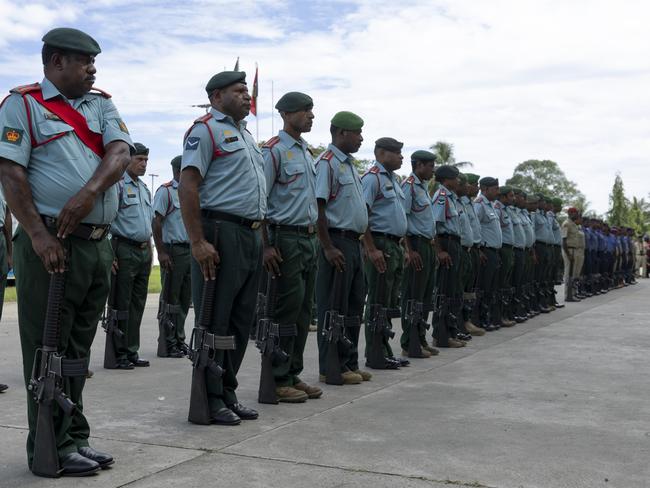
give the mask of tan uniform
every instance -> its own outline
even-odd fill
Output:
[[[565,297],[569,297],[569,288],[572,284],[572,280],[580,277],[581,272],[584,261],[585,241],[584,231],[573,221],[568,217],[561,227],[561,234],[563,239],[566,239],[566,245],[568,252],[568,256],[563,247],[562,251],[564,262]]]

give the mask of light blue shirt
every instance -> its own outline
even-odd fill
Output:
[[[149,240],[152,234],[152,229],[153,209],[149,190],[142,180],[138,178],[132,179],[128,173],[125,173],[123,179],[119,182],[120,190],[120,203],[117,216],[111,227],[111,234],[142,242]]]
[[[404,205],[407,218],[407,235],[424,237],[431,240],[435,234],[433,222],[433,216],[431,200],[428,194],[426,184],[422,181],[412,172],[411,175],[402,182],[402,191],[404,195]]]
[[[562,241],[560,224],[559,223],[554,212],[550,211],[546,213],[549,220],[551,227],[552,243],[556,245],[561,245]]]
[[[194,167],[198,169],[203,179],[199,187],[200,208],[209,210],[218,211],[253,220],[261,220],[266,214],[266,186],[262,153],[252,136],[248,131],[244,120],[237,123],[230,117],[213,108],[209,114],[199,119],[188,132],[185,138],[182,159],[182,170],[189,167]]]
[[[545,210],[538,210],[533,213],[532,218],[534,226],[536,241],[548,244],[552,242],[549,234],[550,228],[549,222],[545,215]]]
[[[368,226],[368,215],[360,178],[352,162],[352,157],[342,152],[331,143],[326,150],[320,155],[316,163],[316,198],[326,200],[326,215],[328,222],[328,227],[354,231],[361,234],[365,232]]]
[[[463,206],[466,213],[467,213],[472,231],[473,237],[473,245],[481,245],[481,226],[475,211],[473,204],[468,196],[462,196],[459,200]]]
[[[484,195],[479,194],[474,202],[474,207],[476,214],[481,226],[481,230],[482,246],[498,249],[502,248],[502,236],[499,218],[492,203]]]
[[[178,193],[178,183],[175,179],[160,186],[155,194],[153,208],[155,213],[161,215],[162,219],[162,239],[164,244],[189,243],[188,235],[183,222]]]
[[[509,213],[513,226],[514,246],[517,248],[522,249],[526,247],[526,240],[525,231],[523,227],[523,222],[520,209],[513,205],[505,207]]]
[[[460,215],[458,209],[458,200],[455,194],[441,184],[432,199],[433,215],[433,219],[436,226],[436,234],[449,234],[459,236],[461,232],[460,225]]]
[[[462,200],[463,196],[458,200],[458,204],[457,208],[459,213],[460,235],[461,245],[465,247],[472,247],[474,243],[474,237],[468,213],[466,208]]]
[[[315,190],[316,184],[316,172],[314,160],[306,142],[303,138],[298,141],[282,130],[279,135],[269,140],[262,148],[268,200],[267,220],[272,223],[288,225],[308,226],[316,223],[318,215]]]
[[[525,247],[530,248],[534,245],[535,239],[534,229],[530,215],[527,209],[520,209],[520,215],[522,222],[523,229],[525,233]]]
[[[405,208],[405,196],[393,172],[389,172],[379,162],[375,162],[373,166],[361,177],[363,191],[365,202],[369,209],[369,227],[371,231],[385,233],[400,237],[405,236],[407,229],[407,222]]]
[[[101,161],[100,157],[81,142],[73,128],[40,104],[29,94],[12,93],[0,108],[0,156],[16,163],[26,168],[28,181],[31,188],[34,205],[40,214],[56,218],[66,203],[86,185],[96,171]],[[44,78],[41,84],[43,98],[47,100],[62,98],[84,116],[91,131],[101,135],[104,146],[119,140],[133,146],[127,129],[111,99],[97,93],[89,93],[76,100],[67,100],[48,79]],[[117,185],[113,185],[96,198],[93,208],[82,222],[91,224],[110,224],[115,217],[118,207]]]
[[[506,205],[498,200],[493,201],[493,206],[498,215],[502,233],[502,244],[509,245],[514,245],[514,237],[513,224],[509,213],[506,209]]]

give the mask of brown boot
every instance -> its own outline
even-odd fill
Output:
[[[360,376],[361,376],[363,381],[370,381],[372,377],[372,375],[370,372],[362,370],[357,370],[353,372]]]
[[[421,346],[423,350],[425,350],[431,353],[432,356],[435,356],[439,354],[439,350],[434,347],[430,346],[427,344]]]
[[[300,391],[306,393],[309,399],[316,399],[321,397],[323,392],[319,387],[313,386],[307,384],[302,381],[297,382],[299,383],[294,384],[293,388]]]
[[[501,322],[501,327],[511,327],[517,324],[516,323],[516,322],[506,319],[502,319]]]
[[[275,391],[279,402],[290,403],[304,403],[308,399],[308,395],[305,392],[289,386],[284,386],[280,387],[276,387]]]
[[[457,339],[449,338],[448,341],[448,347],[451,348],[458,348],[465,347],[466,345],[466,343]]]
[[[464,322],[464,326],[468,333],[469,333],[473,336],[481,336],[485,335],[486,331],[474,325],[471,321]]]
[[[422,355],[420,356],[415,356],[418,358],[429,358],[431,357],[431,353],[424,348],[421,348],[421,351]],[[407,357],[411,357],[406,350],[402,350],[402,356]]]

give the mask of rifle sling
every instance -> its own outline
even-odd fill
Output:
[[[128,315],[129,315],[128,311],[122,311],[111,309],[110,313],[110,317],[115,320],[119,321],[128,320]]]
[[[344,319],[344,323],[345,327],[349,328],[353,328],[360,327],[360,320],[358,316],[345,316]]]
[[[163,303],[161,310],[163,313],[172,314],[176,314],[181,313],[182,310],[180,305],[174,305],[166,303]]]
[[[297,328],[296,324],[282,324],[278,326],[278,335],[281,337],[288,337],[297,336]]]
[[[219,350],[232,350],[236,349],[235,338],[234,336],[218,336],[211,333],[206,332],[204,338],[204,343],[206,343],[210,349]]]
[[[67,359],[63,358],[61,361],[61,371],[63,377],[77,377],[86,376],[88,372],[88,362],[87,358],[73,359]]]

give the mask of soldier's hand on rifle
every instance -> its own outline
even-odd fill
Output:
[[[84,187],[77,193],[73,197],[69,199],[61,211],[57,219],[57,237],[64,239],[73,231],[77,228],[78,224],[90,213],[95,203],[96,195],[92,192]]]
[[[63,247],[61,243],[58,239],[43,228],[43,230],[32,236],[32,247],[43,263],[45,268],[48,273],[64,272],[65,266],[65,255]]]
[[[263,257],[265,269],[270,273],[272,273],[276,276],[280,276],[280,265],[283,261],[280,253],[278,249],[273,246],[266,246],[264,249],[264,253]]]
[[[376,269],[380,273],[384,273],[386,270],[386,263],[383,251],[378,249],[367,250],[368,257],[371,261]]]
[[[438,255],[438,259],[440,263],[440,265],[444,265],[446,267],[450,267],[453,263],[452,259],[448,252],[444,251],[440,251]]]
[[[159,252],[158,255],[159,262],[161,267],[168,271],[172,269],[173,267],[173,263],[170,255],[166,252]]]
[[[417,251],[411,250],[413,251],[407,252],[406,259],[406,266],[411,266],[417,271],[421,271],[423,268],[423,264],[422,259],[420,255]]]
[[[344,271],[345,265],[345,259],[343,254],[337,247],[331,246],[323,249],[324,254],[328,262],[333,266],[340,272]]]
[[[220,262],[220,257],[214,246],[204,239],[203,239],[191,245],[192,255],[199,265],[206,281],[216,279],[216,268]]]

